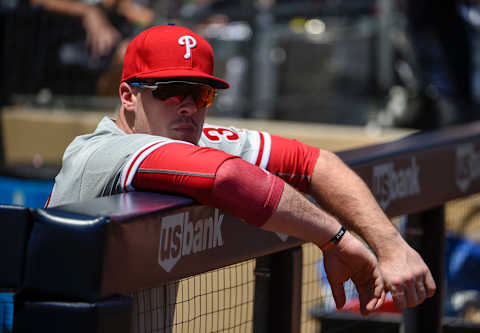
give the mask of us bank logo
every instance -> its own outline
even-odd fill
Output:
[[[471,143],[465,143],[467,144],[459,145],[456,149],[456,162],[455,166],[456,172],[456,183],[460,190],[463,192],[467,191],[472,181],[480,178],[480,151],[476,151],[474,145]]]
[[[219,247],[224,245],[221,227],[225,216],[216,208],[213,215],[206,218],[195,221],[190,221],[189,212],[182,213],[164,217],[162,219],[160,235],[160,241],[158,253],[158,263],[165,271],[170,272],[181,257]]]
[[[383,164],[373,167],[373,193],[377,199],[381,207],[385,209],[389,206],[392,201],[409,197],[420,194],[421,190],[419,180],[419,173],[420,169],[416,162],[415,156],[410,158],[410,165],[404,168],[396,168],[393,162]]]

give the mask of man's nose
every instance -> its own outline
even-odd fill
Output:
[[[195,101],[192,96],[193,95],[187,95],[182,101],[179,105],[177,111],[180,115],[187,116],[191,116],[195,114],[198,110]]]

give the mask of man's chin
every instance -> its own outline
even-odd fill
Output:
[[[196,136],[192,135],[179,135],[177,134],[169,137],[172,139],[187,142],[191,143],[196,145],[197,144],[199,139]]]

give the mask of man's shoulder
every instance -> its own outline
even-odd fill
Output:
[[[164,140],[162,141],[171,140],[167,138],[159,137],[146,134],[127,134],[124,132],[116,125],[114,120],[108,117],[104,117],[99,123],[94,131],[90,133],[82,135],[76,137],[67,148],[67,152],[77,152],[80,150],[87,150],[89,151],[104,147],[113,151],[122,151],[126,149],[132,149],[132,147],[153,141]]]
[[[110,118],[104,117],[97,126],[97,127],[93,132],[85,134],[75,137],[66,149],[65,154],[66,155],[77,153],[78,151],[85,150],[89,150],[93,148],[102,144],[102,142],[108,139],[120,134],[112,130],[114,124],[109,124],[109,122],[114,123]]]

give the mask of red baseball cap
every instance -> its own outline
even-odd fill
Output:
[[[210,44],[202,37],[187,28],[174,25],[162,25],[149,28],[139,34],[129,43],[124,59],[121,82],[136,78],[180,79],[184,81],[205,83],[217,89],[225,89],[230,86],[227,82],[212,75],[213,71],[214,59],[213,50]]]

